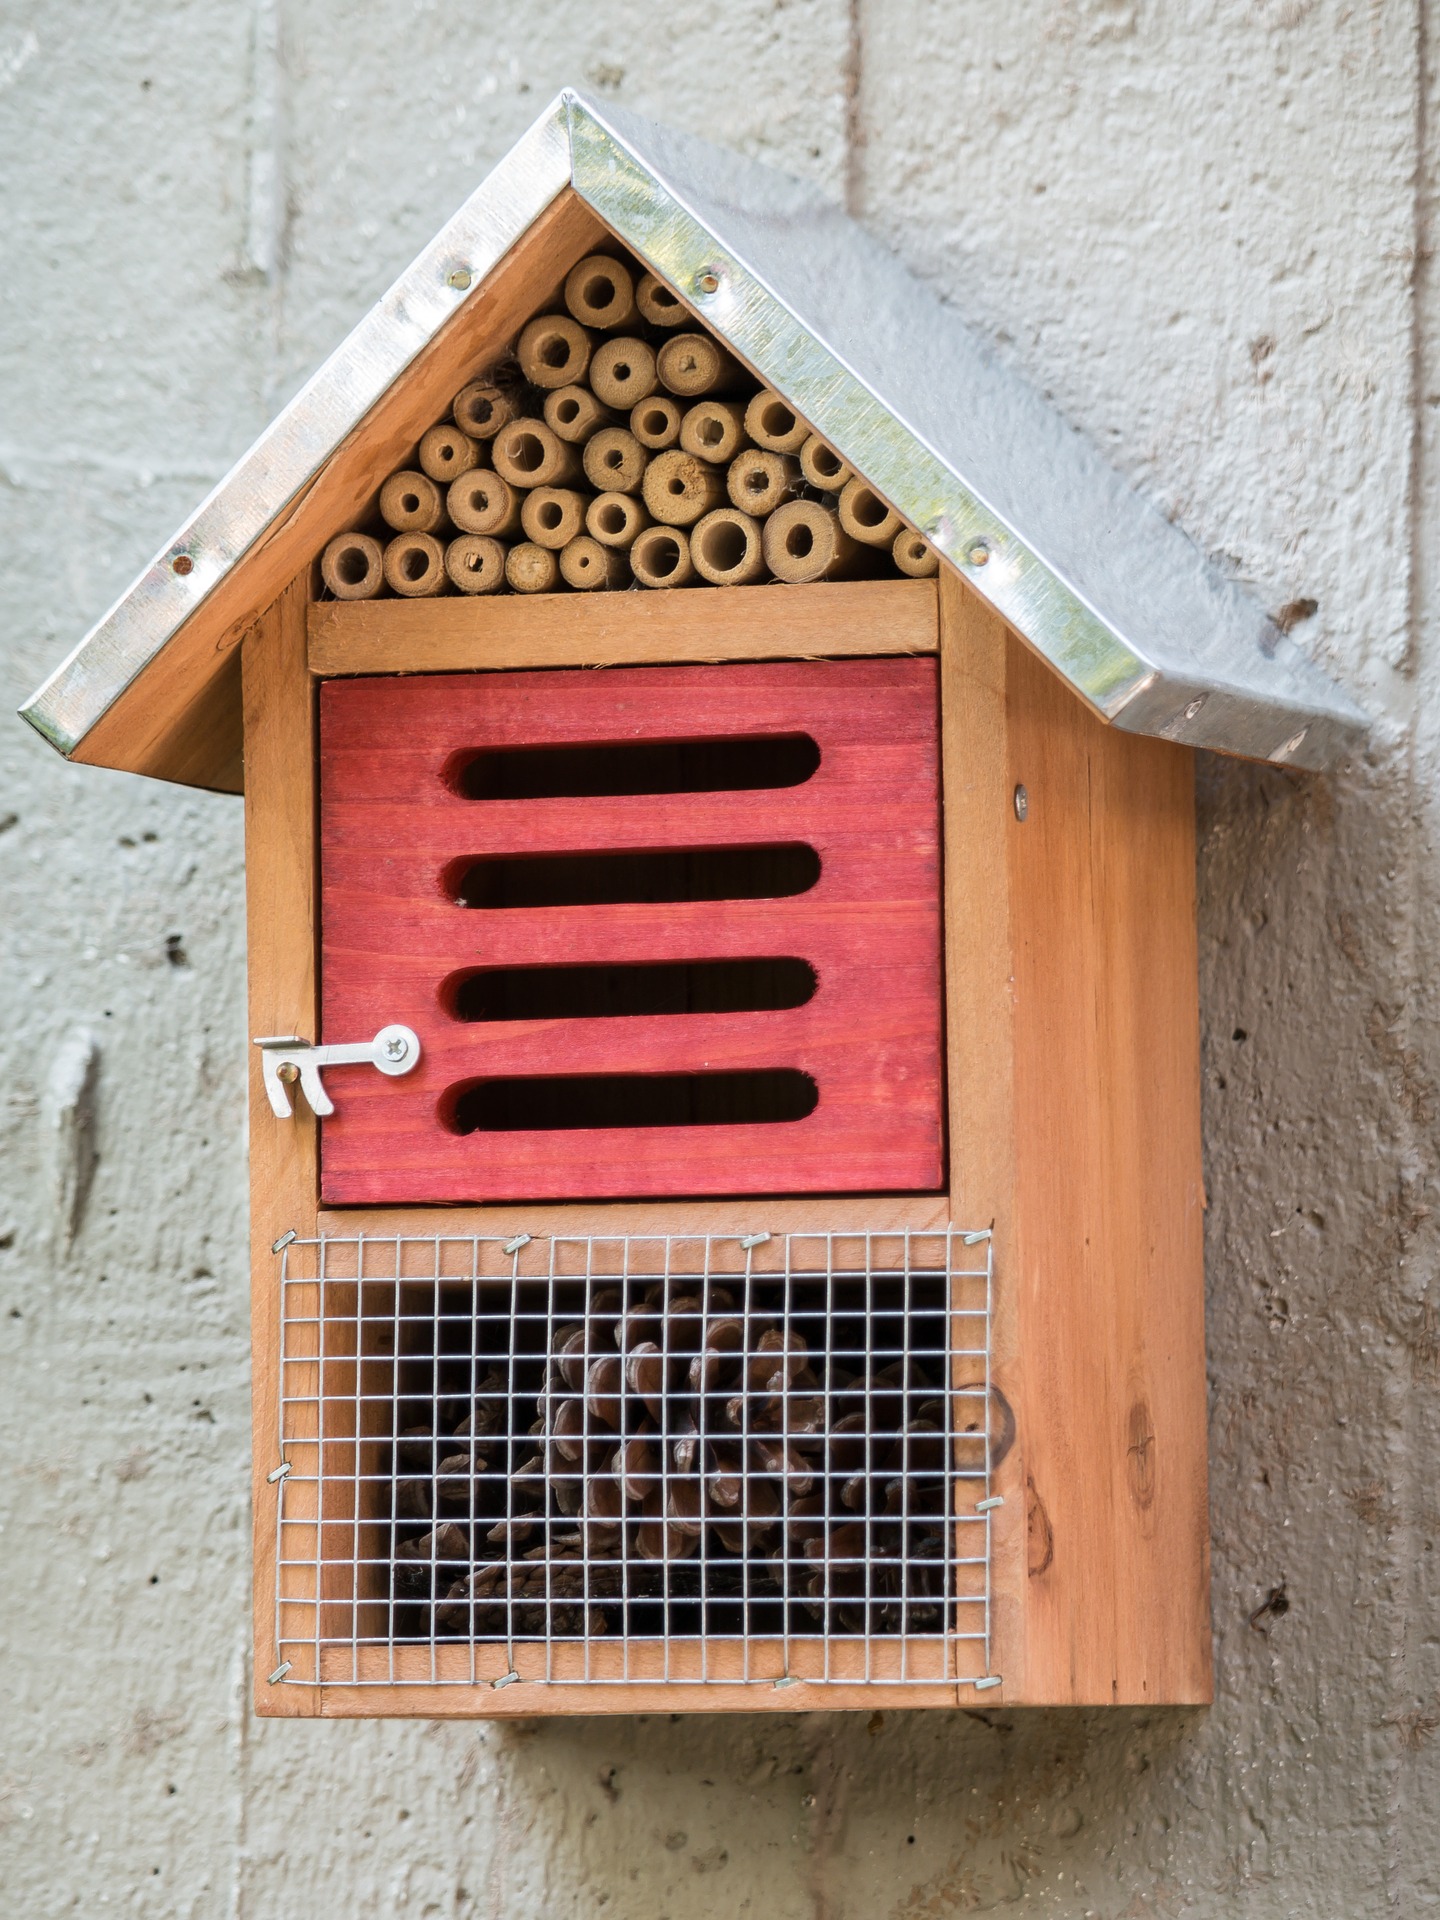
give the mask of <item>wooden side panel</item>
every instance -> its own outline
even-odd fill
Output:
[[[1027,818],[1007,822],[1014,1045],[1014,1241],[1001,1284],[1014,1290],[1014,1338],[1023,1365],[1017,1389],[1027,1512],[1024,1690],[1006,1696],[1044,1703],[1207,1702],[1211,1693],[1192,755],[1185,749],[1104,729],[1042,663],[1011,639],[1005,668],[1010,786],[1025,787]]]
[[[936,652],[938,642],[935,580],[873,580],[663,592],[621,592],[589,595],[578,618],[575,598],[564,594],[442,597],[418,601],[318,602],[310,609],[310,670],[319,676],[592,666]]]
[[[1007,749],[1006,693],[1011,638],[998,615],[954,577],[944,573],[939,583],[940,603],[945,859],[946,1037],[951,1221],[967,1229],[991,1227],[995,1282],[992,1310],[989,1426],[993,1493],[1005,1502],[991,1517],[991,1672],[1005,1678],[1004,1698],[1022,1697],[1025,1668],[1025,1554],[1023,1434],[1018,1437],[1014,1410],[1023,1402],[1022,1359],[1015,1290],[1009,1283],[1015,1252],[1014,988],[1010,954],[1010,905],[1007,846],[1013,815]]]
[[[239,749],[238,708],[210,686],[261,608],[274,601],[334,535],[366,519],[380,480],[407,459],[425,429],[444,414],[456,390],[508,342],[527,318],[558,291],[570,266],[605,238],[605,229],[568,188],[549,207],[348,436],[317,478],[296,498],[81,742],[75,760],[199,784],[230,786]]]
[[[313,1033],[316,1014],[314,812],[315,805],[313,696],[306,665],[306,584],[292,583],[245,638],[242,655],[246,750],[246,897],[250,1034]],[[257,1712],[303,1716],[320,1711],[316,1691],[266,1684],[278,1661],[275,1638],[277,1489],[266,1477],[279,1461],[279,1266],[271,1245],[286,1230],[305,1236],[314,1232],[317,1189],[317,1124],[301,1103],[293,1121],[276,1122],[262,1088],[259,1050],[251,1047],[249,1086],[252,1273],[252,1353],[255,1682]],[[293,1516],[320,1521],[313,1487],[295,1485],[287,1508]],[[308,1598],[289,1575],[282,1592],[302,1602]],[[309,1435],[291,1457],[299,1462]]]
[[[325,1124],[323,1191],[332,1204],[939,1188],[942,1183],[937,722],[935,669],[929,660],[870,661],[329,681],[322,692],[322,854],[324,877],[324,1021],[326,1041],[364,1039],[388,1021],[414,1027],[424,1050],[417,1070],[395,1081],[361,1070],[335,1076],[337,1114]],[[742,740],[771,736],[814,742],[820,762],[805,778],[721,790],[477,799],[458,796],[445,775],[458,756],[485,749]],[[627,1017],[457,1018],[455,983],[479,969],[528,970],[731,961],[800,962],[817,976],[812,998],[762,1011],[631,1012]],[[644,1076],[628,1095],[631,1108],[664,1076],[695,1075],[696,1124],[630,1125],[618,1117],[557,1124],[501,1117],[463,1133],[457,1101],[498,1086],[564,1081],[567,1104],[590,1098],[566,1076]],[[648,892],[644,875],[616,904],[538,904],[524,891],[492,906],[457,906],[451,872],[477,860],[528,860],[527,875],[579,856],[581,892],[602,858],[640,859],[656,851],[685,867],[680,893]],[[766,1121],[707,1100],[712,1076],[780,1071],[819,1091],[813,1112]],[[720,894],[685,898],[691,871],[725,860]],[[797,881],[771,849],[791,847],[814,865]]]

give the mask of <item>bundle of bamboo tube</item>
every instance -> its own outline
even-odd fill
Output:
[[[543,311],[524,326],[511,356],[463,386],[446,417],[423,434],[411,464],[387,477],[371,527],[337,534],[320,559],[323,585],[337,599],[609,589],[820,581],[864,575],[928,576],[939,567],[934,550],[777,393],[763,388],[654,276],[619,258],[597,254],[580,261],[565,279],[563,311]]]

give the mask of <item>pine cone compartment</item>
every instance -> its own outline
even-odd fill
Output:
[[[427,1530],[395,1548],[396,1598],[434,1600],[437,1631],[479,1639],[675,1632],[683,1614],[691,1631],[716,1630],[715,1605],[743,1609],[726,1624],[777,1631],[798,1602],[790,1631],[876,1633],[937,1631],[945,1620],[948,1458],[945,1398],[915,1363],[899,1360],[871,1374],[820,1361],[785,1314],[743,1307],[723,1284],[654,1284],[626,1303],[618,1288],[599,1289],[582,1318],[558,1326],[551,1341],[528,1435],[504,1434],[509,1381],[492,1368],[447,1435],[407,1428],[396,1444],[397,1467],[419,1469],[395,1482],[395,1519]]]

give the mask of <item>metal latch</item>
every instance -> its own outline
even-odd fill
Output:
[[[299,1036],[257,1037],[254,1043],[262,1049],[264,1083],[273,1113],[280,1118],[292,1117],[293,1109],[286,1087],[297,1082],[313,1112],[320,1117],[333,1114],[334,1108],[319,1075],[322,1067],[369,1063],[388,1077],[407,1074],[419,1061],[421,1050],[418,1036],[404,1025],[386,1025],[369,1043],[312,1046]]]

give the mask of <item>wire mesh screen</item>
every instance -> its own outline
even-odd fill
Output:
[[[770,1236],[356,1237],[293,1240],[283,1246],[276,1627],[282,1680],[342,1684],[982,1682],[989,1672],[989,1237],[949,1230],[903,1233],[809,1232]]]

